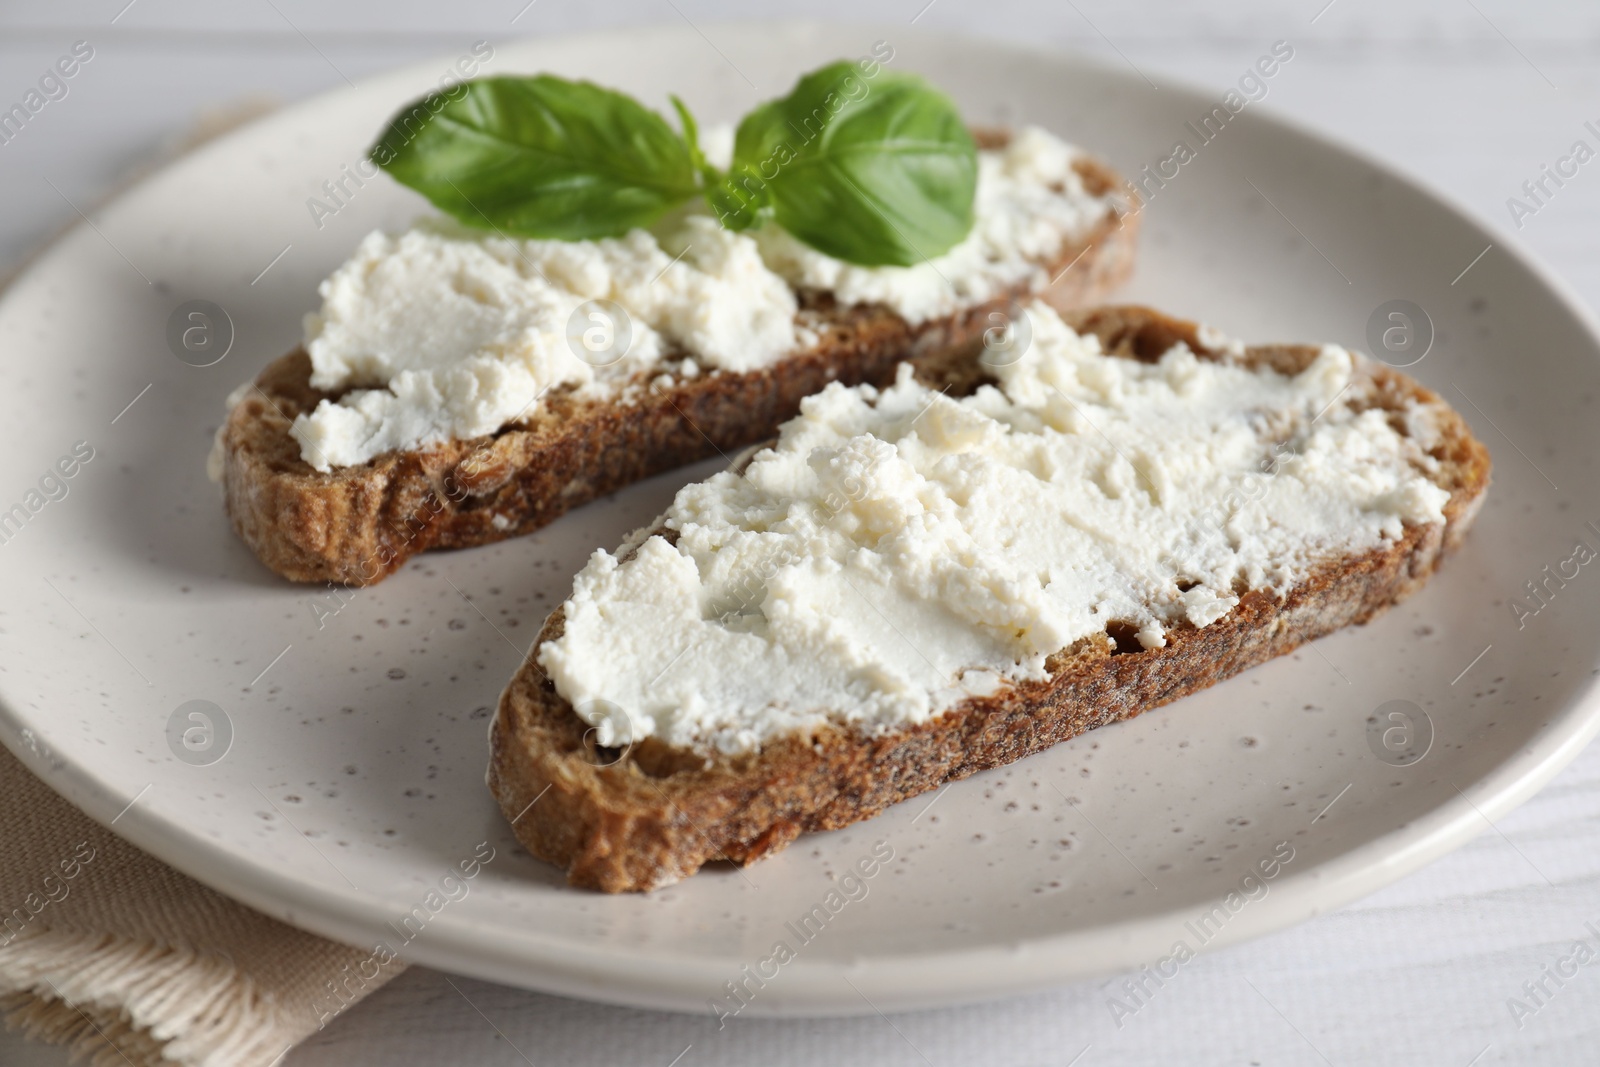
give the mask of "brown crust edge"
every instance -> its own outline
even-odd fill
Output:
[[[595,748],[590,731],[528,657],[502,697],[492,728],[488,783],[520,842],[532,853],[565,869],[572,885],[610,892],[649,890],[685,878],[713,859],[747,864],[782,849],[801,832],[836,829],[876,814],[892,804],[988,768],[1007,764],[1086,731],[1176,700],[1330,632],[1368,619],[1417,590],[1463,537],[1481,505],[1489,481],[1490,457],[1454,409],[1405,374],[1371,364],[1371,403],[1388,408],[1410,399],[1438,404],[1442,482],[1451,492],[1444,525],[1408,525],[1402,538],[1360,556],[1324,564],[1280,601],[1260,591],[1247,592],[1229,615],[1205,628],[1176,628],[1164,648],[1120,655],[1102,633],[1050,659],[1050,679],[965,703],[930,722],[872,738],[834,725],[778,742],[753,755],[710,759],[646,741],[623,756]],[[1200,343],[1196,326],[1143,308],[1107,308],[1072,316],[1077,327],[1100,333],[1109,352],[1150,359],[1180,338],[1209,358],[1223,358]],[[1244,359],[1293,372],[1318,351],[1304,345],[1249,348]],[[557,608],[532,647],[560,634],[565,617]]]
[[[982,305],[915,327],[880,305],[838,309],[825,295],[807,294],[801,304],[823,337],[818,345],[759,372],[706,374],[662,388],[647,386],[631,402],[584,402],[553,394],[532,418],[496,434],[418,452],[389,452],[364,465],[320,473],[302,460],[289,425],[328,395],[310,387],[310,360],[301,349],[272,362],[228,415],[219,436],[225,506],[235,532],[271,570],[293,581],[368,585],[380,581],[422,550],[471,547],[533,532],[571,509],[642,479],[765,439],[798,411],[799,401],[833,381],[888,383],[898,363],[909,359],[926,370],[967,362],[995,313],[1028,293],[1020,289]],[[1100,162],[1084,156],[1075,165],[1092,194],[1119,193],[1131,207],[1109,216],[1047,266],[1055,281],[1040,296],[1064,311],[1093,304],[1125,281],[1132,271],[1139,220],[1136,195],[1124,179]],[[1003,136],[976,130],[987,146]]]

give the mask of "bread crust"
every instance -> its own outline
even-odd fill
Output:
[[[380,581],[420,551],[480,545],[535,531],[575,507],[647,477],[765,439],[798,411],[799,401],[833,381],[886,384],[903,359],[931,368],[966,357],[1009,304],[1036,295],[1065,310],[1100,301],[1131,274],[1139,219],[1133,188],[1105,165],[1086,156],[1074,164],[1090,194],[1121,196],[1130,207],[1110,215],[1044,266],[1055,282],[1041,294],[1020,287],[986,303],[915,327],[882,305],[839,307],[826,292],[800,292],[802,323],[820,334],[820,343],[759,371],[676,376],[665,389],[649,382],[673,365],[641,373],[629,398],[596,402],[557,391],[545,398],[533,415],[490,435],[418,451],[388,452],[362,465],[319,472],[300,457],[300,447],[289,431],[295,417],[336,396],[310,387],[311,360],[301,348],[271,363],[228,416],[218,438],[226,509],[235,531],[270,569],[293,581],[368,585]],[[1004,143],[1005,134],[975,131],[984,148]]]
[[[595,748],[592,730],[554,689],[532,658],[539,647],[564,631],[562,608],[551,615],[500,702],[491,732],[490,787],[520,841],[530,852],[565,869],[572,885],[611,892],[648,890],[680,880],[716,858],[746,865],[782,849],[803,832],[836,829],[875,815],[888,806],[988,768],[1005,765],[1084,732],[1178,699],[1340,628],[1365,621],[1418,589],[1462,538],[1478,511],[1489,483],[1490,456],[1457,413],[1409,376],[1369,361],[1351,394],[1359,404],[1397,411],[1409,401],[1437,404],[1436,482],[1450,492],[1444,524],[1406,525],[1403,536],[1357,556],[1324,562],[1282,597],[1248,590],[1229,614],[1201,629],[1185,623],[1169,629],[1165,648],[1120,650],[1106,634],[1095,634],[1048,659],[1046,680],[1018,684],[990,697],[972,698],[928,722],[873,736],[833,723],[768,744],[755,754],[706,756],[646,740],[625,753]],[[1228,358],[1202,342],[1197,326],[1142,308],[1107,308],[1067,316],[1077,330],[1097,332],[1108,352],[1128,358],[1154,359],[1180,339],[1204,358]],[[1293,373],[1308,365],[1319,350],[1309,346],[1270,346],[1247,349],[1242,361]]]

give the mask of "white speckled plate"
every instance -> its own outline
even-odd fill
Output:
[[[716,868],[652,896],[605,897],[567,889],[554,871],[517,850],[483,785],[486,717],[541,621],[587,555],[652,517],[702,465],[586,507],[531,539],[419,560],[376,589],[339,594],[276,580],[231,533],[203,463],[228,390],[295,343],[318,281],[374,226],[405,224],[422,203],[384,178],[366,182],[318,226],[306,201],[356,160],[393,109],[437,80],[453,56],[305,103],[220,141],[145,182],[46,253],[0,302],[6,448],[0,452],[0,510],[21,504],[26,520],[1,543],[0,737],[40,775],[117,832],[205,882],[304,928],[454,970],[576,996],[703,1011],[751,966],[749,1014],[854,1012],[971,1000],[1163,960],[1175,946],[1232,943],[1341,905],[1454,848],[1537,789],[1594,734],[1600,579],[1573,559],[1578,540],[1600,548],[1600,363],[1593,321],[1545,270],[1450,206],[1372,161],[1248,108],[1205,145],[1196,131],[1216,99],[1076,60],[905,29],[722,28],[662,29],[501,46],[487,69],[591,75],[661,105],[676,90],[706,119],[731,119],[818,63],[891,39],[897,67],[928,72],[979,121],[1039,121],[1095,149],[1130,174],[1152,165],[1141,272],[1129,295],[1254,340],[1335,340],[1365,347],[1369,318],[1392,299],[1420,304],[1437,332],[1414,372],[1460,407],[1497,457],[1496,483],[1470,542],[1422,594],[1389,615],[1177,704],[910,803],[848,831],[810,837],[747,872]],[[213,301],[232,319],[232,348],[212,366],[187,366],[168,349],[168,319],[189,300]],[[220,708],[210,749],[180,760],[192,700]],[[46,476],[82,440],[94,456],[61,482]],[[874,849],[894,857],[860,883],[843,875]],[[494,857],[467,883],[445,875],[492,848]],[[1195,158],[1167,164],[1181,138]],[[1543,607],[1523,586],[1545,580]]]

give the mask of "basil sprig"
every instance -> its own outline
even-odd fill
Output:
[[[702,195],[725,226],[740,231],[770,218],[805,243],[836,258],[863,265],[910,265],[939,255],[960,241],[972,227],[977,168],[974,142],[952,103],[918,77],[888,71],[876,64],[841,61],[804,76],[789,95],[756,108],[737,127],[733,164],[725,173],[708,162],[699,148],[697,123],[681,100],[671,98],[684,132],[675,132],[660,115],[618,91],[548,75],[483,78],[417,100],[396,114],[370,152],[373,161],[464,224],[518,236],[578,240],[620,235],[655,222],[683,202]]]

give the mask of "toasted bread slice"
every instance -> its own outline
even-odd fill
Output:
[[[1480,506],[1489,482],[1490,457],[1456,412],[1410,377],[1371,361],[1361,361],[1346,400],[1357,410],[1376,408],[1400,414],[1410,402],[1429,403],[1438,438],[1427,451],[1439,464],[1428,478],[1449,494],[1444,523],[1405,524],[1403,535],[1362,554],[1322,563],[1281,596],[1260,590],[1243,592],[1234,610],[1206,626],[1181,625],[1168,631],[1165,647],[1142,649],[1138,643],[1099,632],[1048,658],[1044,681],[1018,683],[987,697],[971,697],[928,721],[872,735],[838,723],[781,738],[745,755],[675,749],[649,737],[624,752],[596,747],[594,729],[576,714],[534,661],[538,648],[564,631],[564,609],[554,611],[500,702],[491,733],[490,786],[520,841],[534,854],[565,869],[572,884],[610,892],[646,890],[675,882],[716,858],[747,864],[786,847],[801,832],[836,829],[875,815],[889,805],[985,769],[1004,765],[1089,730],[1178,699],[1335,630],[1364,621],[1417,590],[1462,538]],[[1197,326],[1141,307],[1097,309],[1064,316],[1076,332],[1098,334],[1107,355],[1151,361],[1181,340],[1203,359],[1231,359],[1293,375],[1318,356],[1315,346],[1265,346],[1232,357],[1206,344]],[[974,361],[951,363],[942,381],[968,390],[978,383]]]
[[[217,439],[226,507],[235,530],[269,568],[290,580],[367,585],[381,580],[426,549],[471,547],[534,531],[575,507],[641,479],[767,438],[798,410],[799,401],[832,381],[885,383],[901,361],[940,362],[968,349],[995,322],[990,316],[1023,296],[1039,296],[1063,310],[1095,304],[1126,279],[1132,271],[1138,214],[1126,209],[1109,215],[1043,266],[1054,282],[1042,293],[1017,290],[950,316],[913,325],[882,305],[839,307],[826,292],[800,292],[800,321],[819,336],[819,343],[758,371],[679,377],[663,388],[649,380],[674,370],[676,360],[640,373],[632,399],[599,401],[553,391],[529,417],[482,438],[452,441],[427,450],[388,452],[365,464],[319,472],[304,461],[290,425],[332,395],[310,387],[311,361],[301,349],[270,363],[230,411]],[[1074,164],[1089,194],[1136,200],[1130,185],[1102,163],[1083,157]],[[1006,135],[977,131],[981,147],[999,147]]]

